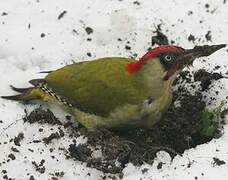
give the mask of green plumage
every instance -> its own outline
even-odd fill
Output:
[[[107,117],[111,111],[118,107],[128,104],[138,104],[145,99],[149,97],[149,89],[145,85],[140,77],[133,74],[128,73],[126,70],[126,64],[135,61],[130,59],[124,58],[117,58],[105,58],[97,60],[78,63],[66,66],[47,75],[46,80],[49,87],[60,96],[64,98],[75,107],[85,112],[88,112],[97,115]]]
[[[23,90],[22,94],[14,96],[6,96],[7,99],[27,101],[37,99],[54,103],[59,102],[64,109],[73,115],[75,119],[89,129],[101,128],[107,128],[111,129],[143,127],[148,128],[152,127],[160,118],[163,112],[166,111],[170,104],[172,99],[172,94],[171,89],[172,77],[167,81],[163,81],[164,70],[158,58],[152,59],[136,73],[129,73],[126,69],[127,64],[134,62],[134,60],[127,58],[114,57],[110,58],[104,58],[91,61],[82,62],[66,66],[57,70],[51,72],[43,79],[36,79],[29,82],[36,87],[27,90],[14,88],[14,90],[19,92]]]

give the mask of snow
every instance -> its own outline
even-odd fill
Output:
[[[40,71],[55,69],[71,63],[108,56],[131,56],[137,53],[138,57],[144,53],[151,44],[151,37],[157,24],[161,23],[163,32],[178,45],[191,49],[195,45],[187,40],[191,33],[198,39],[194,43],[198,45],[228,43],[228,3],[224,0],[165,0],[161,1],[151,0],[139,0],[140,6],[132,0],[67,0],[63,1],[59,0],[0,0],[0,95],[6,95],[13,94],[9,87],[10,83],[18,87],[28,87],[30,79],[41,77],[45,74],[39,74]],[[66,136],[47,145],[40,143],[30,143],[34,140],[40,140],[58,130],[58,125],[53,126],[50,133],[50,126],[42,126],[44,132],[39,132],[40,125],[23,123],[24,109],[30,111],[38,105],[23,105],[19,103],[0,99],[0,178],[4,176],[3,170],[7,170],[7,176],[16,179],[28,179],[32,175],[37,179],[51,179],[53,173],[62,171],[66,172],[61,179],[101,179],[104,174],[98,170],[89,168],[80,162],[65,159],[64,150],[59,149],[60,146],[66,148],[74,140],[66,135]],[[191,180],[197,178],[201,180],[228,179],[228,125],[224,129],[224,135],[220,138],[186,151],[182,157],[178,156],[171,162],[170,158],[165,152],[160,152],[152,167],[146,164],[141,167],[135,167],[130,163],[124,170],[123,179],[133,179],[174,180],[182,179]],[[206,59],[207,64],[201,59],[194,63],[194,69],[204,68],[211,69],[216,65],[221,65],[220,71],[224,74],[227,70],[225,66],[228,59],[227,47]],[[22,131],[26,137],[17,148],[20,152],[16,154],[16,159],[8,161],[8,155],[12,152],[11,147],[15,145],[11,140]],[[218,104],[228,96],[228,79],[223,79],[217,82],[215,86],[223,85],[224,89],[217,95],[211,92],[211,96],[215,96],[217,100],[214,105]],[[42,174],[36,171],[32,161],[39,163],[44,158],[46,171]],[[58,116],[64,121],[66,113],[55,107],[51,107]],[[213,165],[213,157],[217,157],[227,163],[220,166]],[[212,42],[206,42],[205,35],[210,29],[212,36]],[[93,33],[88,35],[85,30],[87,26],[93,28]],[[86,139],[82,137],[76,139],[77,143],[83,143]],[[159,162],[165,163],[160,170],[156,168]],[[58,19],[59,14],[66,11],[62,18]],[[132,50],[126,50],[124,45],[129,45]],[[148,168],[148,172],[142,173],[143,168]],[[91,52],[91,57],[87,56],[87,52]],[[209,8],[204,7],[208,2]],[[33,154],[29,149],[35,150]],[[89,37],[93,41],[87,41]],[[51,147],[54,151],[50,152]]]

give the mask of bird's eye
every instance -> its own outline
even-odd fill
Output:
[[[170,55],[166,55],[165,58],[166,61],[171,61],[172,59],[172,57]]]

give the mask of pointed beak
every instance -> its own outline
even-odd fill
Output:
[[[194,61],[196,58],[208,56],[212,54],[218,50],[222,48],[226,47],[226,44],[220,44],[218,45],[213,45],[209,46],[209,45],[200,46],[196,46],[192,49],[186,49],[180,57],[178,61],[179,61],[178,63],[183,67],[190,65],[192,65]]]

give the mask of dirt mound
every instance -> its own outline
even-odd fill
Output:
[[[70,130],[70,136],[78,137],[79,134],[86,136],[88,139],[87,143],[77,145],[74,143],[69,146],[68,151],[67,158],[72,158],[87,163],[87,166],[95,168],[107,173],[121,173],[126,164],[130,162],[136,165],[140,165],[144,163],[152,164],[157,152],[161,150],[168,151],[173,158],[177,154],[181,155],[185,150],[207,142],[219,134],[221,134],[218,127],[214,128],[213,123],[212,118],[205,118],[202,120],[202,112],[205,112],[212,117],[213,113],[207,112],[205,111],[206,103],[204,102],[202,93],[205,89],[208,89],[213,80],[221,78],[218,74],[206,72],[205,70],[199,70],[193,75],[187,71],[183,71],[174,84],[178,87],[174,92],[174,96],[172,104],[168,110],[163,116],[161,121],[157,123],[153,129],[130,129],[123,131],[111,131],[103,129],[93,132],[89,132],[82,126],[75,128],[72,127],[70,123],[62,124],[53,114],[50,110],[44,110],[41,108],[36,109],[28,115],[26,115],[25,120],[30,123],[38,122],[39,123],[44,123],[57,124],[62,126],[66,129]],[[195,88],[194,81],[201,81],[202,89],[197,90],[193,95],[185,86],[187,84]],[[92,153],[94,149],[101,151],[103,157],[93,157]],[[202,128],[199,128],[202,122],[208,125],[203,127],[207,134],[202,134]],[[215,129],[211,130],[211,126]],[[209,127],[210,129],[209,134],[208,132]]]

